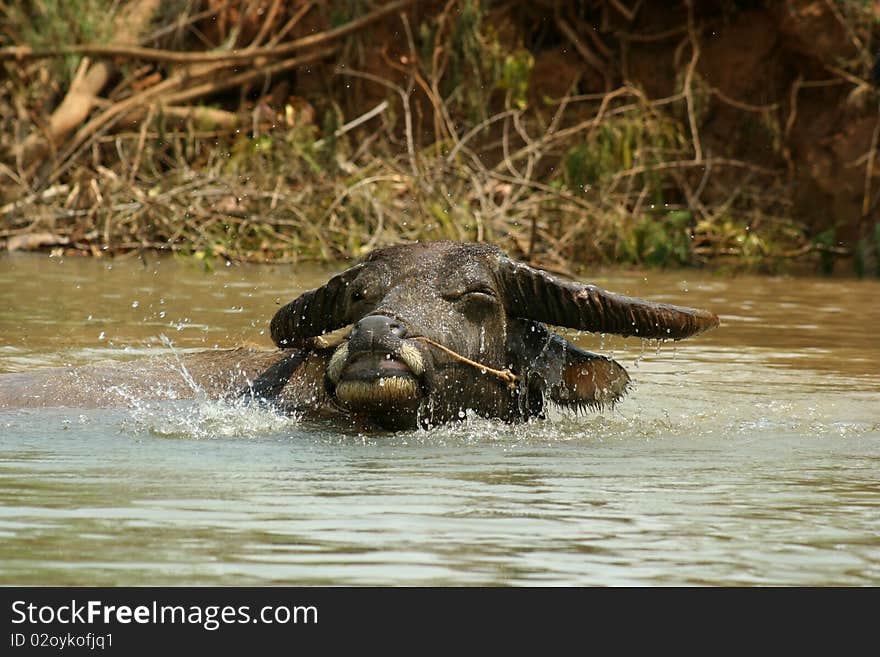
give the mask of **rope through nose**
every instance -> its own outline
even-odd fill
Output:
[[[445,346],[424,336],[408,338],[413,341],[419,341],[424,342],[439,349],[445,353],[462,362],[486,372],[503,380],[513,387],[520,378],[508,369],[501,370],[492,368],[484,364],[472,360],[457,353]]]

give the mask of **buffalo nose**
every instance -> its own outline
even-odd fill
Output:
[[[393,318],[382,315],[370,315],[360,320],[354,327],[350,336],[349,349],[355,351],[379,351],[383,350],[392,351],[397,347],[400,341],[406,334],[406,330],[402,324]]]

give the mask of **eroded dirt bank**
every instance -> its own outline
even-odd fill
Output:
[[[344,2],[162,2],[131,0],[114,13],[99,0],[82,0],[91,22],[41,6],[7,9],[0,51],[6,78],[0,81],[0,218],[0,238],[8,249],[41,248],[96,255],[153,248],[235,260],[278,261],[351,257],[377,245],[403,239],[488,239],[539,265],[568,271],[584,264],[724,265],[770,271],[793,264],[871,274],[878,268],[878,93],[872,74],[880,29],[879,3],[818,0],[653,3],[618,0],[368,2],[356,13]]]

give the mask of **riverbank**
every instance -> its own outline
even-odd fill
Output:
[[[810,2],[756,3],[719,13],[710,2],[683,3],[671,11],[620,2],[560,3],[399,2],[373,3],[354,16],[346,3],[188,2],[182,14],[152,0],[126,2],[115,16],[107,0],[81,0],[65,9],[48,4],[8,10],[0,56],[7,74],[0,91],[0,248],[103,257],[153,250],[185,254],[206,262],[332,262],[349,259],[390,242],[436,239],[482,240],[497,243],[517,258],[566,274],[610,264],[644,267],[704,267],[761,272],[800,271],[879,273],[878,95],[871,78],[880,14],[866,3]]]

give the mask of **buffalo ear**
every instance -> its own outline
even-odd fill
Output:
[[[550,399],[558,405],[577,408],[586,407],[602,407],[612,405],[621,399],[630,388],[630,379],[625,369],[613,359],[583,350],[569,343],[562,366],[561,379],[557,385],[550,387]]]
[[[720,321],[715,314],[705,310],[646,301],[609,292],[595,286],[560,280],[545,272],[502,257],[498,267],[498,279],[507,315],[559,326],[589,331],[647,338],[682,339],[718,326]]]
[[[365,266],[361,263],[333,277],[320,287],[306,292],[277,311],[270,323],[271,337],[276,345],[282,348],[300,347],[307,346],[312,338],[328,333],[352,323],[348,287]]]
[[[531,401],[533,415],[540,409],[542,399],[548,397],[553,403],[577,409],[585,407],[599,408],[613,404],[622,398],[630,388],[630,379],[624,368],[614,360],[582,349],[549,330],[543,324],[528,320],[513,320],[508,329],[511,340],[508,347],[511,362],[517,362],[517,368],[526,381],[531,397],[540,390],[540,397]]]

